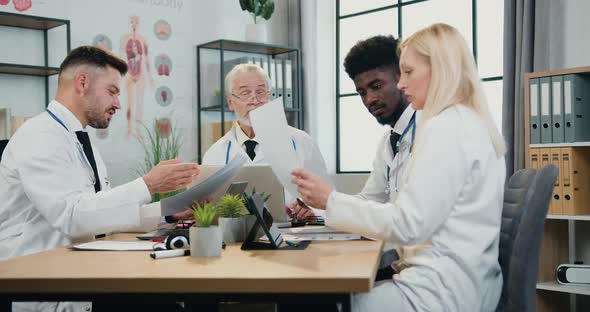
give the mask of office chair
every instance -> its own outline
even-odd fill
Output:
[[[9,141],[10,140],[0,140],[0,160],[2,159],[2,155]]]
[[[545,220],[558,172],[558,168],[554,164],[549,164],[538,170],[532,169],[526,169],[520,170],[511,176],[505,188],[499,249],[499,261],[502,271],[504,283],[500,300],[496,312],[524,312],[535,311],[535,302],[536,284],[540,247],[543,237]]]

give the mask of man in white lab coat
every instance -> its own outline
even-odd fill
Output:
[[[397,51],[398,41],[392,36],[375,36],[359,42],[351,48],[344,60],[345,71],[354,82],[356,90],[365,106],[381,125],[391,126],[383,135],[377,148],[371,173],[364,187],[357,197],[382,203],[394,202],[401,186],[398,180],[403,176],[404,169],[411,152],[418,115],[397,87],[400,75]],[[399,257],[393,248],[400,250],[400,246],[386,245],[377,276],[377,280],[390,279],[394,272],[391,263]],[[412,248],[404,246],[404,252],[411,252]],[[299,206],[293,210],[300,210]],[[397,265],[404,265],[401,261]]]
[[[267,73],[260,67],[254,64],[238,64],[225,76],[225,91],[229,109],[234,112],[238,120],[228,132],[208,149],[203,158],[202,165],[226,165],[238,152],[248,156],[247,165],[269,165],[256,139],[255,134],[250,122],[249,112],[269,102],[269,90],[270,80]],[[327,181],[331,181],[328,176],[324,159],[317,145],[307,133],[293,127],[289,127],[291,138],[291,144],[298,158],[302,160],[303,167],[322,177]],[[308,209],[300,211],[299,217],[303,218],[311,216],[315,213]],[[290,203],[291,208],[296,205],[293,199],[286,193],[286,203]]]
[[[189,184],[198,176],[199,169],[196,163],[181,163],[175,160],[162,162],[142,177],[117,187],[111,188],[105,166],[97,149],[92,147],[86,131],[87,126],[99,129],[107,128],[115,112],[121,108],[119,100],[120,80],[127,70],[126,62],[107,52],[90,46],[82,46],[71,51],[61,65],[56,97],[47,107],[46,111],[28,121],[14,134],[4,152],[0,167],[0,259],[6,259],[43,251],[81,241],[93,239],[93,235],[116,229],[139,225],[142,220],[142,206],[151,200],[151,194],[172,191]],[[69,310],[72,308],[56,307],[56,303],[40,303],[37,307],[27,306],[35,310]],[[89,306],[77,306],[81,311]],[[184,212],[175,217],[185,217]]]

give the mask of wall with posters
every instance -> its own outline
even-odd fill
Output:
[[[113,185],[124,183],[138,176],[144,156],[141,133],[145,131],[142,125],[152,127],[157,119],[162,128],[175,127],[182,137],[181,160],[196,160],[197,147],[196,106],[196,44],[219,39],[245,40],[244,27],[252,18],[241,11],[238,0],[199,1],[172,0],[12,0],[0,2],[1,11],[71,20],[71,48],[83,45],[95,45],[113,52],[129,62],[130,72],[121,82],[121,96],[122,108],[114,117],[109,128],[105,130],[88,129],[93,141],[97,146],[106,162]],[[42,112],[45,106],[44,83],[41,78],[9,75],[0,75],[0,107],[10,107],[14,116],[32,116]],[[0,62],[43,65],[43,38],[41,32],[0,26]],[[287,44],[287,4],[283,1],[276,1],[273,17],[268,22],[269,44]],[[49,31],[49,65],[57,67],[65,56],[65,28]],[[54,97],[57,80],[54,76],[50,82],[50,98]]]

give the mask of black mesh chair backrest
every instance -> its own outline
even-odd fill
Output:
[[[2,159],[2,155],[9,141],[10,140],[0,140],[0,160]]]
[[[558,168],[554,165],[550,164],[538,170],[530,169],[524,169],[517,172],[510,178],[505,188],[499,251],[499,262],[501,266],[504,281],[501,298],[496,311],[506,312],[511,311],[526,312],[535,310],[535,296],[539,254],[541,242],[543,237],[544,225],[555,182],[557,178]]]

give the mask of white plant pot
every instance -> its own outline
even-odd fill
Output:
[[[208,227],[196,227],[194,226],[189,229],[189,233],[191,256],[194,257],[217,257],[221,256],[222,248],[222,233],[220,227],[212,225]]]
[[[229,243],[242,242],[244,241],[246,236],[245,232],[246,224],[246,218],[243,217],[229,218],[220,217],[218,220],[219,225],[222,231],[222,238],[225,243]]]
[[[266,24],[262,24],[258,23],[259,24],[247,24],[246,27],[246,41],[250,42],[254,42],[265,43],[268,41],[267,34],[267,28]]]

